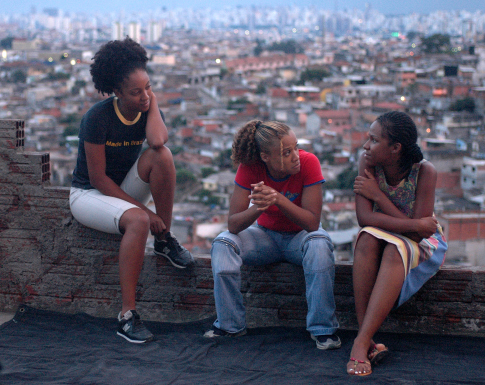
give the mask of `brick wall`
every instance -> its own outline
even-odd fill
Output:
[[[91,315],[113,317],[120,309],[121,298],[118,277],[117,253],[120,237],[103,233],[82,226],[71,217],[68,200],[69,188],[49,187],[49,153],[23,153],[23,121],[0,119],[0,311],[14,311],[21,302],[34,307],[72,313],[85,312]],[[383,330],[455,334],[485,335],[485,268],[462,268],[444,267],[416,296],[390,315],[383,326]],[[200,319],[215,315],[212,275],[209,256],[196,256],[196,266],[186,270],[175,269],[163,259],[147,253],[137,289],[138,308],[145,319],[176,322]],[[243,272],[243,290],[247,306],[248,326],[266,326],[273,325],[304,326],[306,313],[303,272],[301,268],[284,263],[262,267],[244,267]],[[335,294],[339,319],[342,328],[354,329],[356,325],[353,302],[351,264],[338,264],[336,270]]]

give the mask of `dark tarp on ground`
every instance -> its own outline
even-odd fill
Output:
[[[0,374],[0,385],[19,384],[200,384],[334,384],[359,383],[382,384],[485,384],[485,339],[479,338],[379,333],[376,340],[389,346],[392,354],[368,377],[354,378],[346,374],[345,368],[356,333],[351,331],[339,331],[343,344],[341,349],[332,351],[319,351],[304,328],[262,328],[250,329],[247,336],[220,340],[204,339],[201,334],[211,325],[211,320],[181,324],[145,322],[158,340],[147,344],[131,344],[115,334],[116,320],[91,317],[85,314],[70,315],[38,310],[22,305],[13,319],[0,327],[0,362],[3,368]]]

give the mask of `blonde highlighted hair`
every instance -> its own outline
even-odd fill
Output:
[[[270,154],[272,147],[279,144],[282,155],[282,145],[281,138],[289,134],[291,130],[287,125],[276,121],[268,121],[252,120],[239,129],[233,141],[231,158],[235,166],[242,164],[251,165],[249,164],[263,163],[260,153]]]

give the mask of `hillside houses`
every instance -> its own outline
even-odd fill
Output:
[[[440,54],[427,54],[420,46],[419,39],[401,35],[396,37],[384,32],[358,33],[343,31],[323,35],[314,28],[304,35],[291,30],[301,54],[267,50],[272,43],[284,41],[287,32],[277,28],[265,28],[255,34],[249,29],[231,28],[211,29],[211,22],[199,29],[194,22],[191,28],[167,27],[158,41],[143,41],[150,59],[148,65],[152,87],[164,115],[170,138],[167,145],[172,151],[178,172],[190,181],[177,184],[181,207],[189,201],[191,213],[199,206],[201,217],[186,214],[181,229],[188,229],[198,236],[197,247],[205,247],[211,242],[208,235],[220,228],[225,217],[233,181],[230,153],[235,132],[249,120],[277,120],[287,123],[297,134],[303,148],[316,154],[324,167],[324,175],[328,181],[337,180],[340,174],[355,167],[370,125],[380,114],[394,109],[411,114],[418,128],[420,145],[438,172],[437,195],[474,202],[473,208],[461,206],[465,212],[482,210],[476,201],[485,193],[480,169],[485,153],[485,37],[478,33],[473,43],[459,37],[453,40],[464,49]],[[83,114],[95,103],[105,97],[96,92],[90,79],[89,68],[93,54],[110,35],[109,27],[99,28],[97,41],[62,41],[61,32],[39,31],[39,37],[54,36],[53,40],[28,39],[26,30],[4,54],[5,60],[0,61],[0,117],[26,119],[26,147],[51,151],[52,183],[68,186],[76,154],[76,130]],[[335,231],[354,229],[356,222],[351,213],[354,208],[352,201],[340,202],[327,200],[325,204],[323,220]],[[451,237],[459,214],[452,205],[441,205],[439,215]],[[471,213],[466,220],[478,226],[482,218]],[[456,249],[449,254],[459,259],[466,252]],[[195,227],[219,222],[197,232]],[[463,244],[461,238],[452,246],[459,249]],[[186,231],[187,244],[194,240]],[[265,45],[259,53],[255,52],[257,45]],[[86,36],[94,35],[92,29],[86,29]],[[327,27],[339,29],[329,21]],[[480,244],[481,234],[473,242]]]

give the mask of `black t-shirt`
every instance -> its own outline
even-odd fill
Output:
[[[146,134],[145,130],[148,112],[140,113],[135,121],[127,121],[117,109],[115,97],[111,97],[97,103],[89,109],[82,119],[80,127],[77,164],[73,173],[72,186],[84,189],[93,189],[94,187],[90,184],[84,142],[105,145],[106,165],[106,175],[113,180],[116,184],[120,185],[128,172],[139,157]],[[163,119],[163,114],[160,110]]]

